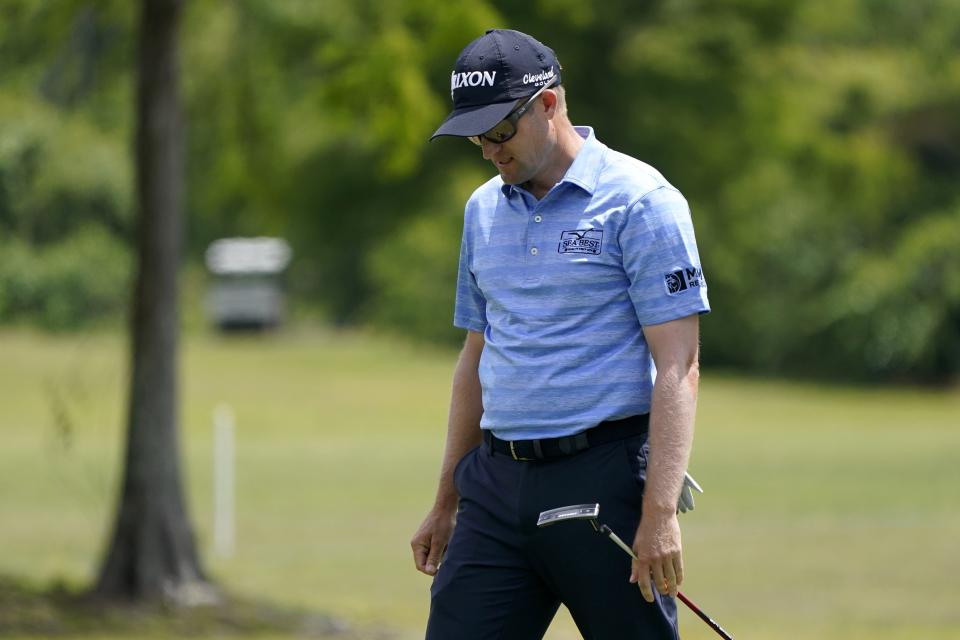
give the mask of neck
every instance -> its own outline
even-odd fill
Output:
[[[573,162],[578,152],[585,142],[570,123],[566,122],[557,127],[557,139],[548,159],[541,171],[523,186],[538,200],[544,197],[563,177]]]

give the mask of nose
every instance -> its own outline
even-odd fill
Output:
[[[495,143],[485,138],[481,137],[483,159],[490,160],[502,149],[502,143]]]

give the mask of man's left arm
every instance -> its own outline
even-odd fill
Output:
[[[642,517],[632,547],[639,560],[634,560],[630,581],[637,582],[646,601],[654,602],[651,580],[661,594],[675,596],[683,579],[682,545],[677,513],[677,504],[692,446],[699,375],[699,315],[693,315],[656,325],[643,326],[643,331],[657,370],[651,405],[649,435],[649,457],[643,499]]]

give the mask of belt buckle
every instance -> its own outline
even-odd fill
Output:
[[[535,458],[522,457],[517,455],[514,444],[514,441],[509,441],[509,446],[512,458],[517,461],[531,461]]]

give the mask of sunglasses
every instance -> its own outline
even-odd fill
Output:
[[[517,131],[516,123],[529,109],[532,104],[540,95],[545,90],[555,84],[555,78],[543,86],[519,107],[510,113],[502,120],[489,130],[477,136],[467,136],[468,140],[478,146],[482,146],[483,138],[495,144],[503,143],[514,137]]]

